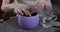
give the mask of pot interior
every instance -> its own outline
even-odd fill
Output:
[[[37,12],[36,12],[30,15],[34,16],[37,15]],[[21,16],[24,16],[29,17],[29,15],[25,15],[25,12],[24,15]]]

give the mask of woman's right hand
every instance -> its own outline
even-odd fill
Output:
[[[26,9],[27,5],[21,3],[15,3],[16,5],[14,5],[14,10],[15,10],[16,15],[18,16],[18,15],[24,15],[24,13],[25,13],[25,15],[28,15],[31,16],[31,15],[29,11],[27,11],[27,9]],[[23,13],[23,12],[25,12]]]

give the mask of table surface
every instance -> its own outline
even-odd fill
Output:
[[[1,23],[0,24],[0,32],[54,32],[54,31],[53,27],[49,28],[45,28],[41,25],[42,23],[41,19],[38,25],[35,29],[31,30],[27,30],[21,29],[18,25],[17,21],[17,17],[14,17],[12,18],[11,19],[6,21],[7,22]]]

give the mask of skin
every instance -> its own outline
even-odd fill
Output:
[[[7,11],[13,9],[13,7],[14,3],[10,4],[9,5],[10,0],[3,0],[2,5],[1,7],[2,11]]]
[[[45,0],[45,5],[47,10],[52,10],[52,4],[50,0]]]
[[[37,12],[38,10],[42,10],[44,8],[44,6],[46,6],[46,9],[51,10],[52,9],[52,6],[50,0],[48,0],[46,1],[46,0],[36,0],[35,3],[32,6],[31,8],[32,8],[31,14],[29,11],[26,10],[26,7],[27,5],[24,4],[23,3],[18,3],[17,1],[14,1],[12,4],[9,4],[10,0],[3,0],[3,2],[2,2],[2,6],[1,6],[2,11],[9,11],[9,10],[14,9],[15,10],[16,15],[23,15],[23,12],[27,15],[31,16],[32,13]],[[23,11],[23,12],[22,11]]]

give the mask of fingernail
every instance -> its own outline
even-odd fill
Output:
[[[15,15],[18,16],[19,16],[19,14]]]

